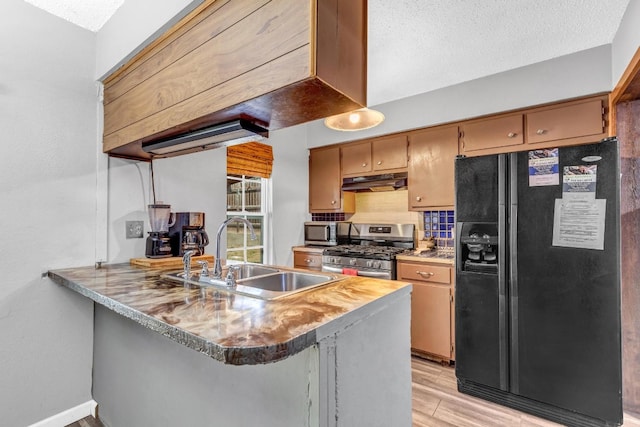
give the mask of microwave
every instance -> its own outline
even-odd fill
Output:
[[[313,221],[304,223],[304,235],[305,245],[334,246],[349,236],[350,226],[351,222],[337,221]]]

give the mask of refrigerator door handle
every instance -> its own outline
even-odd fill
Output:
[[[507,228],[506,207],[508,202],[506,199],[508,180],[508,166],[507,164],[508,156],[503,154],[498,156],[498,268],[498,283],[499,333],[500,382],[500,389],[507,391],[509,386],[509,351],[508,344],[509,328],[508,319],[509,317],[507,299],[507,267],[508,263],[506,257],[506,238]]]
[[[509,283],[509,287],[508,292],[509,296],[510,326],[509,337],[510,347],[509,351],[510,369],[510,391],[513,393],[519,393],[519,381],[518,326],[518,273],[517,269],[518,249],[518,210],[517,163],[518,157],[515,153],[509,155],[509,213],[510,217],[509,226]]]

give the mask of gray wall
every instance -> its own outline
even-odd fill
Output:
[[[100,30],[97,34],[96,78],[100,80],[139,51],[182,17],[203,2],[203,0],[163,0],[161,4],[154,0],[136,0],[134,1],[126,1]]]
[[[520,68],[372,107],[381,111],[387,118],[380,126],[367,130],[353,133],[333,131],[325,127],[322,120],[309,123],[308,134],[309,147],[313,147],[385,134],[460,120],[601,92],[611,91],[611,45],[605,45]]]
[[[48,269],[93,264],[95,249],[95,189],[97,90],[94,80],[95,35],[19,0],[4,0],[0,15],[0,106],[0,223],[4,224],[0,249],[1,276],[0,297],[0,424],[8,426],[27,425],[91,400],[92,336],[93,306],[90,301],[41,277]]]

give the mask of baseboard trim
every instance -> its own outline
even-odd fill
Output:
[[[96,417],[97,402],[93,400],[89,401],[64,411],[31,425],[30,427],[62,427],[80,420],[90,415]]]

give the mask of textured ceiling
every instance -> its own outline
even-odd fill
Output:
[[[369,31],[368,104],[373,105],[444,87],[612,42],[629,0],[369,0]]]
[[[598,46],[611,43],[630,0],[368,0],[369,13],[368,102],[371,106],[444,87]],[[125,0],[25,0],[30,3],[90,30],[97,31]]]
[[[24,0],[27,2],[46,11],[96,33],[124,2],[124,0]]]

